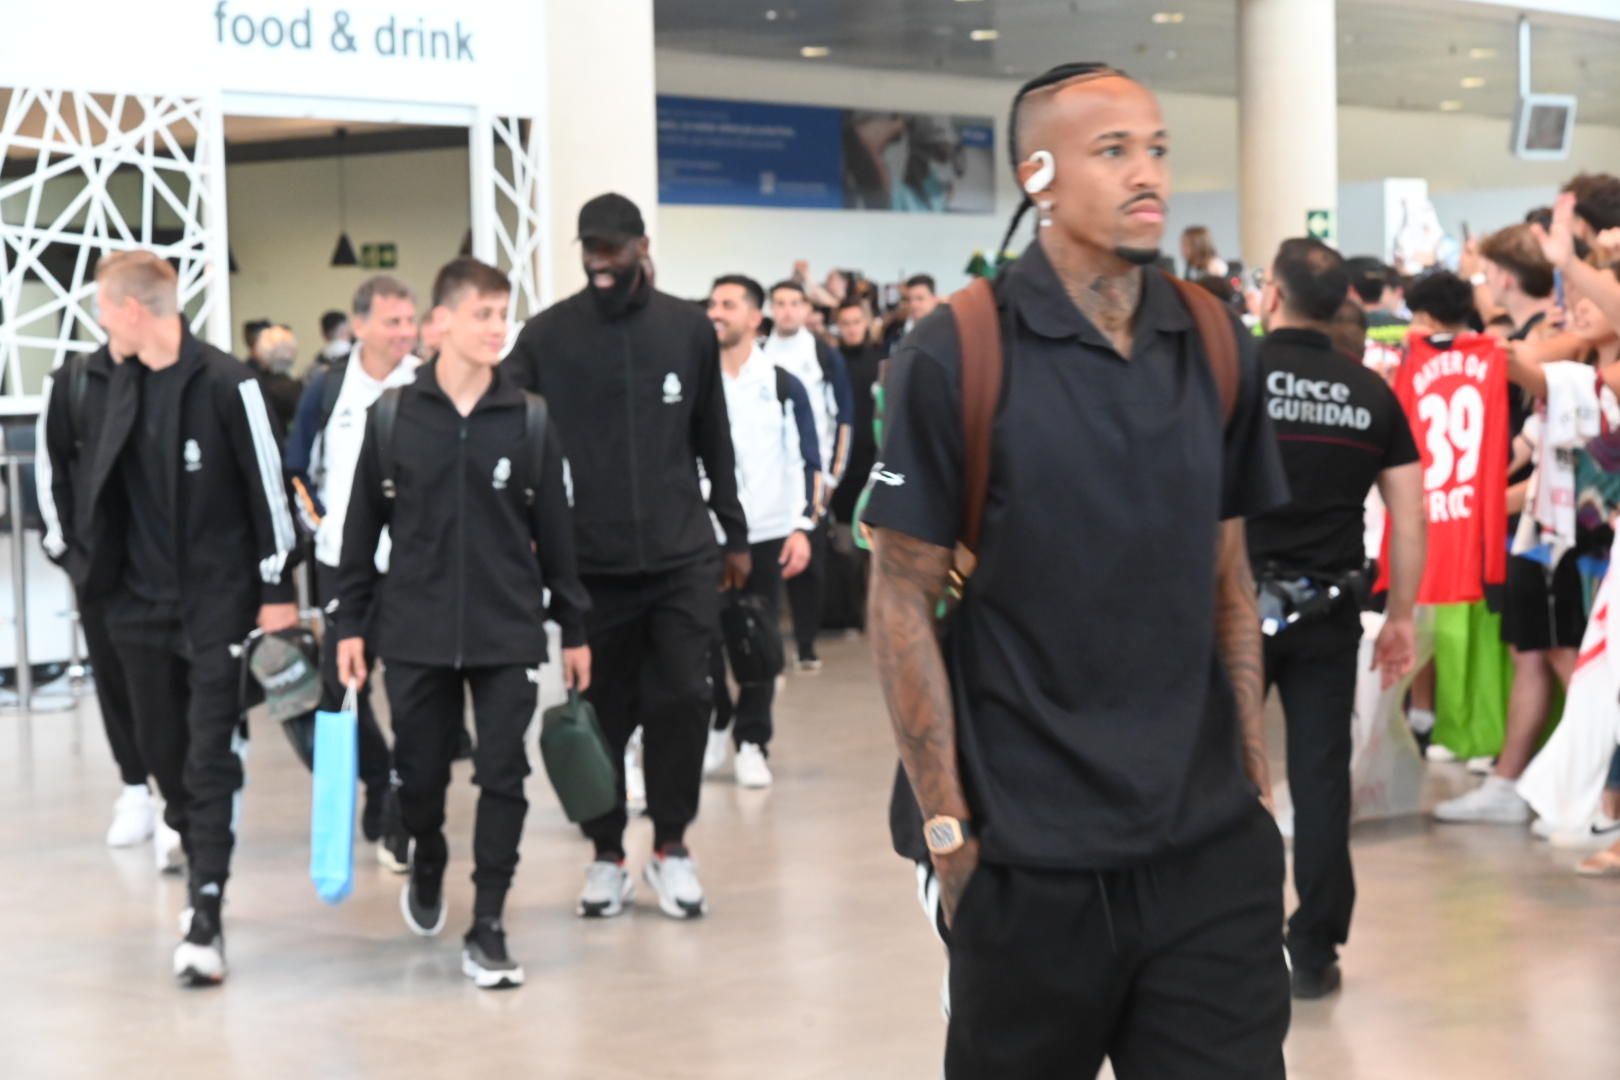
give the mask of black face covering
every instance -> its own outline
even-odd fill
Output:
[[[1121,246],[1113,249],[1113,253],[1118,257],[1134,266],[1145,267],[1153,265],[1160,257],[1160,250],[1156,248],[1136,248]]]
[[[614,279],[614,284],[607,288],[598,287],[594,281],[596,274],[586,267],[590,292],[600,311],[609,318],[618,318],[628,313],[635,305],[644,283],[641,265],[637,262],[623,268],[615,268],[608,271]]]

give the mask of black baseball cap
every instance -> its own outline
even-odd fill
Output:
[[[581,209],[578,222],[578,239],[582,241],[596,240],[619,244],[644,237],[646,233],[643,219],[638,207],[629,199],[616,193],[607,193],[591,199]]]

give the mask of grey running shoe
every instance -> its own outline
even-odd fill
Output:
[[[644,870],[646,880],[658,896],[660,909],[672,919],[695,919],[706,914],[706,900],[696,872],[696,866],[687,849],[680,845],[668,845],[651,859]]]
[[[599,858],[587,868],[585,885],[576,912],[581,918],[608,918],[620,915],[625,906],[634,896],[634,883],[620,862]]]

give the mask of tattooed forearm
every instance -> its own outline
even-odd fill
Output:
[[[874,564],[871,579],[868,626],[879,673],[903,764],[925,818],[940,814],[966,819],[969,815],[958,772],[954,715],[949,686],[937,637],[934,612],[948,582],[951,551],[889,530],[879,529],[873,533]]]
[[[1264,733],[1264,662],[1256,589],[1246,550],[1244,526],[1240,519],[1223,525],[1218,568],[1216,615],[1216,637],[1236,699],[1241,728],[1245,769],[1265,799],[1270,797],[1270,783]]]

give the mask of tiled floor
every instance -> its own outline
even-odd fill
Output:
[[[154,877],[148,850],[110,852],[100,841],[117,783],[91,702],[75,713],[0,716],[0,1079],[156,1078],[541,1077],[569,1080],[936,1077],[943,1030],[937,1004],[943,957],[916,908],[910,870],[887,851],[886,806],[894,753],[863,643],[829,642],[823,676],[791,679],[780,708],[774,791],[746,793],[723,781],[707,785],[702,818],[691,837],[711,899],[712,917],[694,924],[672,923],[644,901],[620,921],[582,924],[571,912],[588,850],[563,819],[540,775],[508,919],[510,938],[531,979],[521,991],[498,995],[476,992],[458,973],[458,935],[468,917],[472,791],[460,766],[452,799],[451,924],[440,940],[406,934],[397,908],[399,879],[364,861],[353,896],[335,908],[321,904],[306,881],[308,780],[275,730],[256,733],[227,922],[232,979],[222,990],[183,992],[167,976],[183,885]],[[1620,883],[1578,881],[1567,870],[1573,858],[1548,850],[1517,829],[1435,826],[1413,820],[1357,830],[1360,905],[1341,998],[1298,1008],[1288,1048],[1291,1075],[1305,1080],[1616,1077],[1615,1017],[1620,1016]],[[637,870],[650,840],[646,823],[631,830]],[[1435,794],[1467,782],[1459,775],[1436,774]]]

